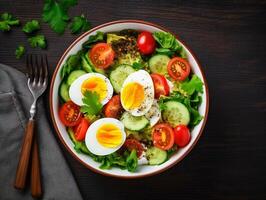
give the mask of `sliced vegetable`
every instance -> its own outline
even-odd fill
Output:
[[[75,70],[73,71],[69,74],[69,75],[67,79],[67,84],[70,85],[79,77],[85,74],[86,74],[86,72],[82,70]]]
[[[77,153],[80,153],[81,152],[91,156],[93,155],[87,148],[85,142],[83,142],[76,140],[75,135],[75,134],[72,128],[68,127],[70,128],[67,128],[67,133],[68,131],[69,136],[72,141],[74,145],[74,149],[75,149]]]
[[[59,91],[60,96],[64,102],[66,102],[70,100],[69,93],[69,85],[66,83],[62,81],[60,86]]]
[[[74,131],[76,140],[80,141],[84,141],[87,130],[89,126],[89,122],[84,118],[82,118],[79,124],[75,127],[74,126]]]
[[[116,93],[120,93],[122,86],[125,80],[128,76],[130,74],[136,71],[130,66],[128,65],[119,65],[115,70],[111,71],[110,75],[110,79],[111,83],[113,86]]]
[[[180,57],[173,57],[168,64],[167,69],[170,76],[174,79],[178,81],[182,81],[186,79],[190,73],[190,66],[188,62],[184,59]]]
[[[151,57],[149,61],[149,67],[152,73],[157,73],[162,75],[166,75],[168,74],[167,67],[168,63],[170,60],[170,58],[166,55],[158,54],[156,55]]]
[[[81,114],[79,106],[78,106],[71,101],[67,101],[69,102],[64,103],[61,107],[59,111],[59,115],[60,119],[65,126],[71,127],[75,126],[80,123],[82,117]]]
[[[126,39],[126,37],[125,36],[121,36],[116,34],[108,33],[107,36],[107,43],[110,44],[115,41],[117,41],[121,39]]]
[[[186,127],[188,126],[183,125],[179,125],[174,128],[175,142],[179,147],[184,147],[190,142],[191,138],[190,132],[188,128]]]
[[[152,133],[153,142],[154,146],[155,146],[163,150],[167,150],[171,148],[173,148],[172,147],[174,143],[174,132],[171,126],[166,123],[162,123],[158,124],[153,128]]]
[[[103,110],[105,117],[117,118],[117,120],[120,116],[122,112],[123,108],[121,104],[120,97],[119,95],[116,95],[112,97],[109,101],[104,107],[104,110]]]
[[[115,53],[114,52],[109,44],[105,43],[99,43],[95,45],[94,45],[91,50],[90,52],[90,56],[89,56],[93,64],[98,68],[106,69],[107,68],[113,63]]]
[[[188,125],[190,120],[190,114],[186,106],[183,104],[179,102],[175,101],[169,101],[165,103],[164,104],[165,107],[162,113],[162,117],[164,121],[168,122],[170,125],[174,127],[181,124],[184,125]]]
[[[158,99],[161,95],[166,96],[168,96],[170,91],[170,88],[165,77],[164,76],[159,74],[154,73],[150,75],[152,76],[151,77],[153,81],[155,92],[155,98],[157,98]]]
[[[138,140],[134,139],[127,139],[124,144],[124,147],[131,151],[134,150],[136,150],[137,154],[137,157],[139,157],[143,154],[144,148],[143,146]]]
[[[157,165],[161,164],[167,160],[167,152],[159,148],[155,147],[152,147],[147,149],[146,154],[148,161],[149,165]]]
[[[137,44],[140,52],[145,55],[152,54],[154,52],[155,48],[155,41],[151,33],[146,31],[144,31],[140,33],[137,40]]]
[[[122,115],[121,120],[122,122],[127,129],[134,131],[139,131],[143,129],[149,125],[149,121],[145,118],[147,117],[141,116],[134,116],[129,113],[130,112],[126,112]]]

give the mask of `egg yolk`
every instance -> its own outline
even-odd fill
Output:
[[[99,95],[100,102],[101,101],[106,98],[107,94],[107,86],[105,82],[102,78],[98,77],[93,77],[86,79],[82,84],[81,88],[81,92],[84,94],[86,90],[90,91],[95,92]]]
[[[122,133],[120,129],[116,126],[112,124],[103,124],[98,130],[96,134],[97,141],[103,146],[109,148],[114,148],[118,146],[122,143]]]
[[[144,89],[142,85],[138,83],[134,82],[135,83],[130,83],[126,85],[123,89],[121,93],[121,100],[123,103],[125,108],[127,109],[131,109],[138,108],[142,103],[144,99]]]

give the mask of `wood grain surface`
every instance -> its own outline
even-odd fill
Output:
[[[140,180],[122,180],[101,176],[90,171],[72,158],[58,141],[73,172],[82,193],[85,199],[106,199],[110,200],[125,199],[223,199],[266,199],[266,59],[266,1],[247,0],[213,1],[192,1],[188,0],[182,1],[135,0],[127,1],[95,1],[79,0],[79,5],[70,10],[71,17],[84,13],[94,26],[113,20],[126,19],[140,19],[159,24],[178,34],[196,54],[202,65],[208,81],[210,92],[210,114],[203,135],[191,153],[179,164],[162,174]],[[47,24],[42,23],[42,31],[48,39],[48,49],[44,51],[28,48],[28,53],[43,52],[48,55],[51,75],[60,57],[65,50],[77,36],[70,34],[68,29],[63,36],[59,36],[50,30]],[[26,36],[22,33],[20,28],[14,28],[9,34],[0,33],[0,62],[11,66],[25,72],[24,60],[15,60],[14,52],[17,45],[22,43],[28,46]],[[12,1],[0,0],[0,13],[7,11],[12,13],[21,19],[23,23],[31,19],[40,19],[43,2],[36,0]]]

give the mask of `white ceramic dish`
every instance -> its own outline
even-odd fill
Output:
[[[144,30],[152,32],[157,31],[169,31],[157,25],[143,21],[135,20],[123,20],[107,23],[96,27],[85,33],[75,40],[65,52],[59,61],[56,68],[52,79],[50,91],[50,110],[53,123],[57,133],[61,141],[68,150],[74,157],[88,168],[94,171],[104,175],[113,176],[123,178],[135,178],[147,176],[159,173],[165,170],[174,165],[183,159],[189,152],[197,142],[202,132],[206,122],[208,113],[209,103],[209,99],[207,83],[201,67],[196,59],[194,55],[187,47],[184,43],[179,40],[181,44],[186,51],[188,58],[188,60],[194,73],[204,82],[204,91],[202,97],[202,103],[199,109],[200,114],[205,117],[193,130],[191,134],[192,137],[190,143],[186,147],[182,148],[175,154],[166,162],[158,166],[151,166],[145,165],[139,167],[137,172],[133,173],[117,168],[113,168],[109,170],[103,170],[99,168],[100,164],[94,161],[88,156],[84,154],[79,154],[73,149],[73,144],[68,135],[65,126],[61,122],[59,118],[58,112],[59,100],[58,91],[61,80],[60,77],[60,71],[64,63],[69,55],[74,54],[81,49],[81,45],[87,40],[90,35],[94,35],[97,31],[108,32],[119,31],[125,29],[129,29]]]

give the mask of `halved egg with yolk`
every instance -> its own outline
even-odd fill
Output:
[[[149,74],[149,73],[144,70],[140,70],[138,71],[133,73],[128,76],[124,82],[122,86],[121,93],[121,103],[124,109],[131,113],[134,116],[141,116],[147,113],[151,107],[153,103],[154,97],[154,86],[151,78]]]
[[[107,155],[112,153],[118,150],[124,143],[126,138],[126,134],[124,128],[124,126],[122,122],[116,119],[112,118],[103,118],[98,120],[91,124],[87,131],[85,139],[85,143],[89,151],[97,155]]]
[[[100,101],[103,105],[107,103],[111,98],[113,94],[113,88],[108,78],[101,74],[97,73],[87,73],[77,78],[71,85],[69,90],[69,94],[70,98],[75,104],[79,105],[83,105],[83,101],[82,100],[85,92],[87,91],[96,92],[99,96]]]

